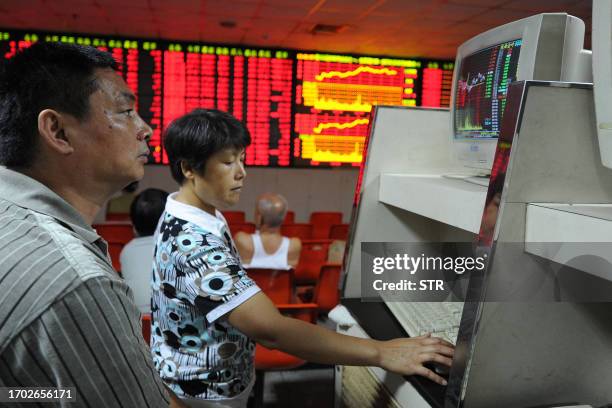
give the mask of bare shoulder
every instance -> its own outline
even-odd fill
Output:
[[[238,231],[234,236],[234,240],[236,244],[240,244],[239,243],[243,244],[247,243],[251,241],[250,236],[250,234],[248,234],[242,231]]]
[[[243,262],[248,263],[250,262],[253,255],[254,248],[252,240],[250,234],[241,231],[234,234],[234,241],[237,249],[241,257]]]
[[[290,249],[296,250],[301,249],[302,245],[300,238],[295,237],[291,237],[293,238],[290,238]]]

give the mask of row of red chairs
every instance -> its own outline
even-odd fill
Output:
[[[302,241],[302,254],[300,258],[300,263],[296,269],[296,274],[298,280],[307,279],[314,280],[318,272],[312,272],[313,264],[316,264],[314,270],[318,271],[321,265],[326,262],[329,246],[334,239],[346,240],[348,232],[348,225],[344,224],[332,225],[330,229],[329,239],[313,239],[312,228],[314,227],[310,224],[288,224],[281,227],[281,233],[286,236],[293,237],[299,237]],[[119,255],[124,245],[134,238],[133,228],[130,222],[109,222],[102,224],[94,224],[94,229],[107,241],[112,262],[116,270],[120,271]],[[230,225],[230,230],[232,234],[242,231],[252,234],[255,230],[254,224],[248,223]]]
[[[293,211],[288,211],[282,226],[283,235],[290,236],[296,236],[302,239],[311,239],[330,238],[341,239],[344,234],[340,231],[333,232],[340,237],[337,238],[330,236],[330,229],[334,226],[346,225],[342,223],[342,212],[312,212],[308,223],[295,223],[295,216]],[[241,211],[227,211],[222,213],[230,226],[235,226],[235,228],[247,228],[248,224],[245,219],[245,213]]]
[[[295,269],[295,274],[296,284],[301,285],[313,285],[318,281],[321,267],[328,262],[329,246],[333,240],[304,240],[302,243],[302,250],[300,254],[300,259]],[[120,264],[119,257],[122,249],[125,244],[124,242],[108,241],[109,252],[113,266],[120,273]]]
[[[315,239],[332,239],[347,240],[348,232],[348,224],[333,224],[323,228],[320,226],[308,223],[295,223],[291,224],[285,224],[281,225],[281,234],[290,237],[297,237],[302,240]],[[242,223],[229,223],[229,227],[232,234],[235,234],[240,231],[248,233],[254,233],[256,229],[255,224],[247,222]]]
[[[290,223],[281,225],[281,232],[284,236],[295,237],[302,239],[337,239],[346,240],[348,233],[348,224],[332,224],[324,226],[310,223]],[[109,242],[129,242],[134,236],[132,224],[128,221],[114,221],[101,224],[96,224],[93,226],[102,237]],[[228,222],[229,227],[232,234],[242,231],[249,233],[255,233],[255,224],[247,222]]]
[[[245,211],[222,211],[223,215],[228,223],[236,223],[238,224],[246,222]],[[130,221],[130,217],[129,213],[106,213],[106,221]],[[294,223],[295,219],[295,213],[292,211],[288,211],[283,222],[284,223]]]
[[[303,304],[299,303],[298,296],[296,289],[296,282],[294,270],[249,269],[247,271],[248,276],[255,281],[262,290],[276,305],[295,304]],[[323,264],[318,274],[319,277],[315,284],[312,302],[316,304],[316,309],[321,313],[327,313],[337,305],[339,301],[339,290],[338,288],[341,266],[337,264]],[[311,320],[316,316],[310,316],[307,320]]]
[[[246,221],[245,211],[223,211],[222,213],[229,225],[230,224],[234,223],[238,224],[247,222]],[[284,224],[291,224],[295,222],[295,215],[294,211],[287,211],[285,218],[283,221]]]
[[[346,224],[342,224],[342,212],[312,212],[308,223],[295,223],[295,213],[292,211],[288,211],[282,226],[287,228],[287,236],[297,236],[304,239],[319,238],[325,238],[344,239],[345,234],[342,230]],[[233,225],[237,231],[240,230],[246,231],[250,229],[252,224],[247,222],[243,211],[224,211],[223,214],[229,225]],[[106,218],[108,222],[130,222],[129,214],[121,213],[109,213]],[[330,231],[331,227],[336,226],[337,231]]]

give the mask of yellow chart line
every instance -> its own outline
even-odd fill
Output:
[[[319,134],[325,129],[333,128],[342,129],[352,128],[360,125],[369,123],[369,119],[357,119],[351,122],[341,123],[332,122],[328,123],[321,123],[313,129],[313,132]]]
[[[379,69],[366,66],[361,66],[356,69],[352,71],[348,71],[344,72],[336,71],[325,72],[321,73],[316,76],[316,80],[321,81],[327,78],[337,77],[341,78],[345,78],[358,75],[363,72],[366,72],[374,74],[381,74],[388,75],[392,76],[397,74],[397,71],[386,68]]]

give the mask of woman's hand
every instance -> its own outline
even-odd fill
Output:
[[[448,384],[443,378],[424,366],[424,363],[430,362],[450,367],[454,351],[454,346],[450,343],[442,339],[427,334],[422,336],[411,338],[401,338],[385,341],[379,343],[379,357],[380,361],[379,366],[383,369],[404,375],[420,375],[442,385]]]

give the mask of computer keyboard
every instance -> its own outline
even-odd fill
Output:
[[[388,302],[387,305],[411,338],[430,332],[433,336],[442,338],[455,345],[457,338],[463,307],[463,302]]]

